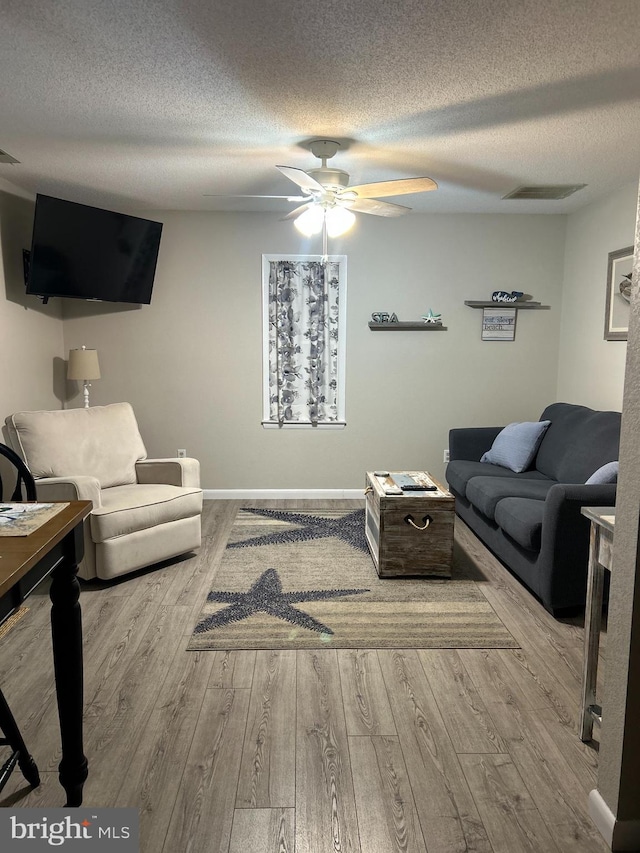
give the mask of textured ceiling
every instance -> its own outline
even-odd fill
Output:
[[[338,140],[345,146],[330,163],[350,173],[352,184],[425,175],[438,181],[439,191],[396,199],[420,212],[570,212],[640,176],[640,0],[228,0],[0,0],[0,146],[20,161],[19,165],[0,165],[0,177],[23,189],[120,209],[245,210],[286,212],[293,206],[282,201],[206,198],[203,193],[296,194],[296,187],[273,167],[279,163],[310,170],[320,164],[302,144],[319,136]],[[501,197],[520,184],[586,183],[588,187],[563,201],[504,201]]]

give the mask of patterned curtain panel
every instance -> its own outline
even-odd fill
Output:
[[[338,398],[337,400],[340,263],[330,261],[283,261],[270,261],[268,301],[269,321],[269,420],[280,423],[299,422],[312,424],[336,422],[338,418]]]

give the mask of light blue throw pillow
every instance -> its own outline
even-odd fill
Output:
[[[500,432],[494,441],[490,450],[484,453],[480,461],[498,465],[519,473],[527,470],[534,459],[544,435],[551,422],[546,420],[534,422],[511,423]]]
[[[608,484],[617,483],[619,467],[619,461],[612,461],[602,466],[598,469],[587,479],[585,484]]]

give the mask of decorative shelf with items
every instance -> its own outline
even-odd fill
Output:
[[[527,309],[548,310],[551,306],[542,304],[538,302],[520,300],[507,303],[505,302],[490,301],[465,301],[464,304],[469,307],[478,309],[481,308],[495,308],[499,306],[504,307],[522,309]]]
[[[422,316],[422,322],[416,321],[399,321],[395,313],[389,314],[386,312],[375,312],[371,315],[373,319],[367,324],[371,330],[400,331],[447,331],[447,327],[442,324],[441,315],[434,313],[430,308],[428,313]]]
[[[483,310],[481,340],[486,341],[514,341],[518,309],[547,310],[551,307],[532,300],[522,292],[514,291],[510,293],[505,291],[494,291],[491,300],[471,301],[465,301],[464,304],[469,307]]]
[[[383,330],[388,331],[392,330],[399,331],[447,331],[447,327],[440,324],[427,324],[423,322],[413,321],[405,321],[378,323],[370,321],[368,325],[371,330]]]

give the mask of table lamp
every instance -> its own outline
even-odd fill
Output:
[[[84,346],[80,349],[71,349],[69,353],[67,376],[69,380],[83,381],[84,407],[89,409],[89,396],[90,380],[101,378],[97,352],[95,349],[88,349]]]

